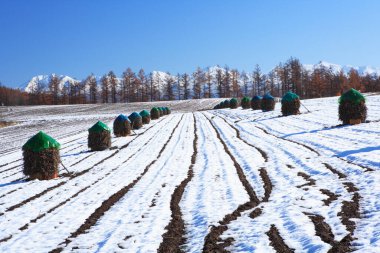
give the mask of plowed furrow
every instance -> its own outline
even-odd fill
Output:
[[[182,213],[179,204],[182,198],[182,196],[187,185],[192,179],[194,175],[193,168],[196,160],[197,154],[197,149],[198,137],[197,133],[196,120],[193,113],[194,123],[194,135],[195,137],[193,141],[193,154],[191,158],[191,164],[188,170],[187,178],[186,178],[178,185],[173,194],[171,198],[170,207],[172,213],[170,222],[165,229],[167,229],[166,233],[162,235],[163,239],[159,247],[158,252],[164,253],[179,252],[183,251],[179,248],[185,241],[184,235],[185,231],[185,226],[184,221],[182,217]]]

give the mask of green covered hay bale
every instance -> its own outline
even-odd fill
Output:
[[[251,99],[251,108],[254,110],[262,109],[261,108],[262,97],[257,95],[255,96]]]
[[[142,123],[145,124],[149,124],[151,119],[150,113],[148,111],[144,110],[143,109],[140,113],[140,115],[142,118]]]
[[[247,109],[251,107],[250,100],[250,98],[245,96],[245,97],[242,98],[241,102],[241,106],[243,109]]]
[[[230,106],[230,101],[226,99],[226,100],[223,101],[223,107],[221,108],[229,108]]]
[[[340,96],[339,101],[339,119],[345,124],[356,124],[365,122],[367,117],[367,109],[364,96],[358,91],[354,89],[351,89]]]
[[[171,114],[171,109],[169,107],[165,107],[168,115]]]
[[[132,113],[128,116],[128,117],[131,122],[131,125],[133,129],[139,129],[141,128],[143,124],[142,122],[142,118],[139,113],[135,112],[134,112]]]
[[[298,95],[289,91],[282,97],[281,104],[282,105],[281,108],[282,114],[285,116],[292,115],[296,115],[300,113],[299,108],[300,110],[300,100]]]
[[[88,140],[88,147],[93,151],[101,151],[107,149],[111,147],[111,131],[107,125],[100,121],[99,121],[91,127],[88,131],[89,131]]]
[[[23,173],[28,176],[32,179],[47,180],[52,179],[58,177],[58,168],[60,161],[60,153],[59,155],[60,144],[54,139],[50,136],[41,131],[35,135],[28,140],[22,147],[23,153]]]
[[[113,131],[115,136],[117,137],[122,136],[126,136],[130,135],[131,131],[131,125],[129,120],[128,117],[122,114],[121,114],[114,120],[113,127]]]
[[[158,108],[154,107],[153,107],[150,112],[151,118],[152,120],[159,119],[160,115],[160,112]]]
[[[275,102],[274,97],[269,94],[265,94],[263,97],[263,98],[261,102],[261,107],[262,111],[273,111],[275,107]]]
[[[235,98],[233,98],[231,99],[229,104],[231,109],[236,109],[238,106],[238,100]]]
[[[160,113],[160,117],[164,116],[164,113],[162,107],[158,107],[158,109]]]

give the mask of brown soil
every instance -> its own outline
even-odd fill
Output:
[[[342,222],[346,227],[349,232],[353,233],[356,227],[355,222],[350,220],[352,218],[360,218],[359,201],[361,197],[360,197],[359,193],[355,192],[353,197],[351,201],[343,201],[342,203],[342,207],[341,212],[338,213],[338,216],[341,216]]]
[[[297,176],[300,176],[304,178],[308,183],[302,184],[304,185],[297,186],[297,188],[301,188],[307,186],[311,186],[315,185],[316,180],[315,182],[315,180],[310,177],[312,176],[305,174],[307,173],[299,172],[298,171]]]
[[[330,165],[326,163],[323,163],[326,167],[328,169],[333,173],[337,175],[338,175],[339,178],[342,179],[346,178],[346,175],[340,172],[335,169]]]
[[[249,217],[253,219],[254,219],[262,214],[262,210],[261,208],[257,208],[255,209],[250,213]]]
[[[88,139],[88,147],[93,151],[101,151],[107,149],[111,147],[111,135],[109,131],[104,131],[100,132],[89,132]]]
[[[329,206],[333,201],[337,200],[340,195],[336,195],[336,194],[326,189],[320,189],[320,191],[324,194],[328,196],[328,198],[323,200],[324,204],[327,206]]]
[[[306,215],[310,218],[314,225],[316,231],[316,235],[320,237],[322,241],[323,241],[331,245],[333,245],[336,243],[334,239],[334,234],[333,234],[330,226],[324,221],[325,219],[324,217],[317,214],[305,213],[304,214]]]
[[[17,122],[7,121],[0,121],[0,128],[6,127],[18,124]]]
[[[24,163],[23,172],[26,176],[28,176],[32,179],[47,180],[56,178],[58,174],[58,168],[60,161],[59,149],[48,149],[37,152],[31,151],[33,150],[24,149],[23,152]]]
[[[265,168],[262,168],[258,171],[260,171],[260,175],[264,183],[264,189],[265,191],[264,196],[262,200],[262,202],[266,202],[269,201],[269,198],[271,194],[273,187],[272,183],[269,177]]]
[[[179,203],[182,198],[182,196],[187,185],[192,179],[194,174],[193,169],[196,160],[197,154],[197,149],[198,137],[196,131],[196,120],[193,114],[194,122],[194,131],[193,150],[193,154],[191,158],[191,164],[188,170],[187,178],[184,179],[176,188],[172,196],[170,204],[171,213],[171,221],[166,227],[167,232],[162,235],[163,239],[159,247],[158,252],[166,253],[183,252],[179,247],[185,243],[185,236],[184,238],[185,230],[185,226],[184,221],[182,217],[182,213],[180,208]]]
[[[279,232],[275,225],[272,224],[270,230],[267,232],[265,233],[268,235],[270,242],[270,246],[272,246],[277,252],[284,253],[291,253],[295,251],[295,250],[286,245],[286,244],[283,239],[279,233]]]

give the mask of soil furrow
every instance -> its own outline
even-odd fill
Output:
[[[193,153],[191,159],[191,164],[188,170],[187,178],[184,179],[176,188],[172,196],[170,204],[170,208],[172,213],[170,223],[166,227],[167,232],[161,236],[164,238],[159,247],[158,252],[165,253],[183,252],[179,247],[185,243],[185,236],[184,238],[185,230],[185,224],[182,215],[181,209],[179,205],[186,187],[188,183],[192,180],[194,174],[193,169],[196,160],[197,154],[197,149],[198,137],[197,133],[196,120],[193,113],[194,125],[194,132],[193,149]]]
[[[228,229],[227,225],[232,221],[236,219],[241,216],[241,213],[257,206],[260,202],[255,193],[252,186],[249,183],[243,171],[243,170],[229,150],[226,144],[221,137],[217,129],[214,125],[211,120],[204,116],[209,122],[212,127],[216,133],[218,139],[222,144],[226,152],[233,162],[238,175],[239,179],[243,185],[249,196],[250,200],[247,202],[238,206],[238,208],[231,213],[226,215],[223,220],[218,222],[220,225],[211,227],[210,232],[206,235],[204,243],[203,252],[225,252],[224,248],[232,244],[234,238],[228,238],[223,240],[219,237]]]
[[[328,198],[323,200],[322,200],[326,206],[329,206],[333,201],[337,200],[340,195],[338,195],[326,189],[320,189],[320,191],[324,194],[328,196]]]
[[[139,180],[146,174],[151,166],[155,164],[155,163],[161,156],[167,145],[172,138],[175,131],[178,127],[183,118],[183,114],[182,117],[174,128],[169,138],[163,146],[160,151],[156,159],[152,161],[149,165],[147,165],[142,173],[135,179],[131,183],[124,187],[122,189],[115,193],[102,203],[101,206],[96,209],[85,221],[85,222],[62,243],[59,245],[64,245],[55,249],[49,252],[60,252],[74,239],[80,235],[87,232],[90,228],[94,226],[101,217],[116,203],[126,194],[128,193],[130,189],[134,187]]]
[[[289,247],[284,241],[275,225],[272,224],[270,230],[266,232],[270,241],[270,246],[271,246],[279,253],[291,253],[295,251],[295,250]]]

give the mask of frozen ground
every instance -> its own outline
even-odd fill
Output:
[[[196,100],[160,104],[172,107],[173,113],[156,120],[136,131],[136,135],[112,139],[114,149],[100,152],[87,152],[87,129],[99,119],[111,125],[114,118],[119,114],[150,108],[152,104],[136,104],[18,107],[0,108],[1,120],[19,122],[19,124],[0,129],[0,252],[178,252],[220,252],[224,250],[236,252],[346,252],[351,249],[360,252],[380,252],[380,95],[367,94],[368,123],[352,126],[339,126],[337,97],[302,101],[310,113],[302,106],[300,115],[280,117],[280,103],[273,112],[265,112],[239,109],[203,110],[212,107],[218,100]],[[48,181],[27,181],[22,172],[22,153],[20,148],[25,141],[39,130],[43,130],[63,144],[60,153],[63,164],[74,174],[70,176],[61,168],[61,178]]]

